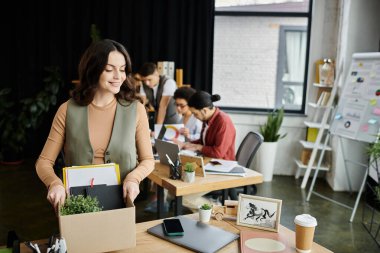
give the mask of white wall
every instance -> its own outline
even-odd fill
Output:
[[[308,90],[307,101],[315,101],[316,94],[316,90],[312,85],[315,79],[315,67],[314,62],[325,57],[336,58],[337,16],[338,0],[319,0],[314,1],[311,40],[309,59],[308,80]],[[274,174],[281,175],[294,175],[296,168],[294,158],[300,159],[302,147],[298,140],[304,140],[306,136],[306,128],[303,122],[308,118],[301,116],[292,116],[286,115],[281,129],[281,133],[287,133],[287,136],[279,141],[278,150],[275,163]],[[252,130],[258,130],[259,126],[265,122],[266,116],[254,114],[229,113],[236,127],[237,131],[236,148],[240,144],[246,133]],[[310,118],[313,111],[307,110]]]

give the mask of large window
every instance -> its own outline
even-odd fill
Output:
[[[305,106],[306,72],[308,53],[308,35],[310,19],[309,1],[263,0],[224,0],[220,1],[216,0],[216,10],[214,35],[213,86],[213,92],[221,95],[222,99],[217,105],[228,109],[255,110],[264,110],[283,107],[289,112],[303,113]]]

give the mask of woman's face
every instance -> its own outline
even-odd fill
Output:
[[[122,84],[126,78],[126,74],[125,70],[126,66],[126,62],[124,56],[120,52],[116,51],[111,51],[108,57],[108,62],[99,79],[99,91],[105,92],[109,92],[113,94],[117,94],[120,90]]]
[[[182,115],[186,114],[189,110],[189,108],[187,104],[187,101],[186,100],[181,98],[177,98],[176,100],[175,98],[175,103],[177,112]]]

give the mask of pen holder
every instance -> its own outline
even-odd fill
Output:
[[[178,159],[177,159],[174,164],[174,166],[172,165],[170,165],[170,179],[176,180],[181,178],[181,164]]]

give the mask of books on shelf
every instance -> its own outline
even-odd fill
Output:
[[[328,103],[331,93],[330,91],[322,91],[318,99],[317,104],[319,106],[326,106]]]

